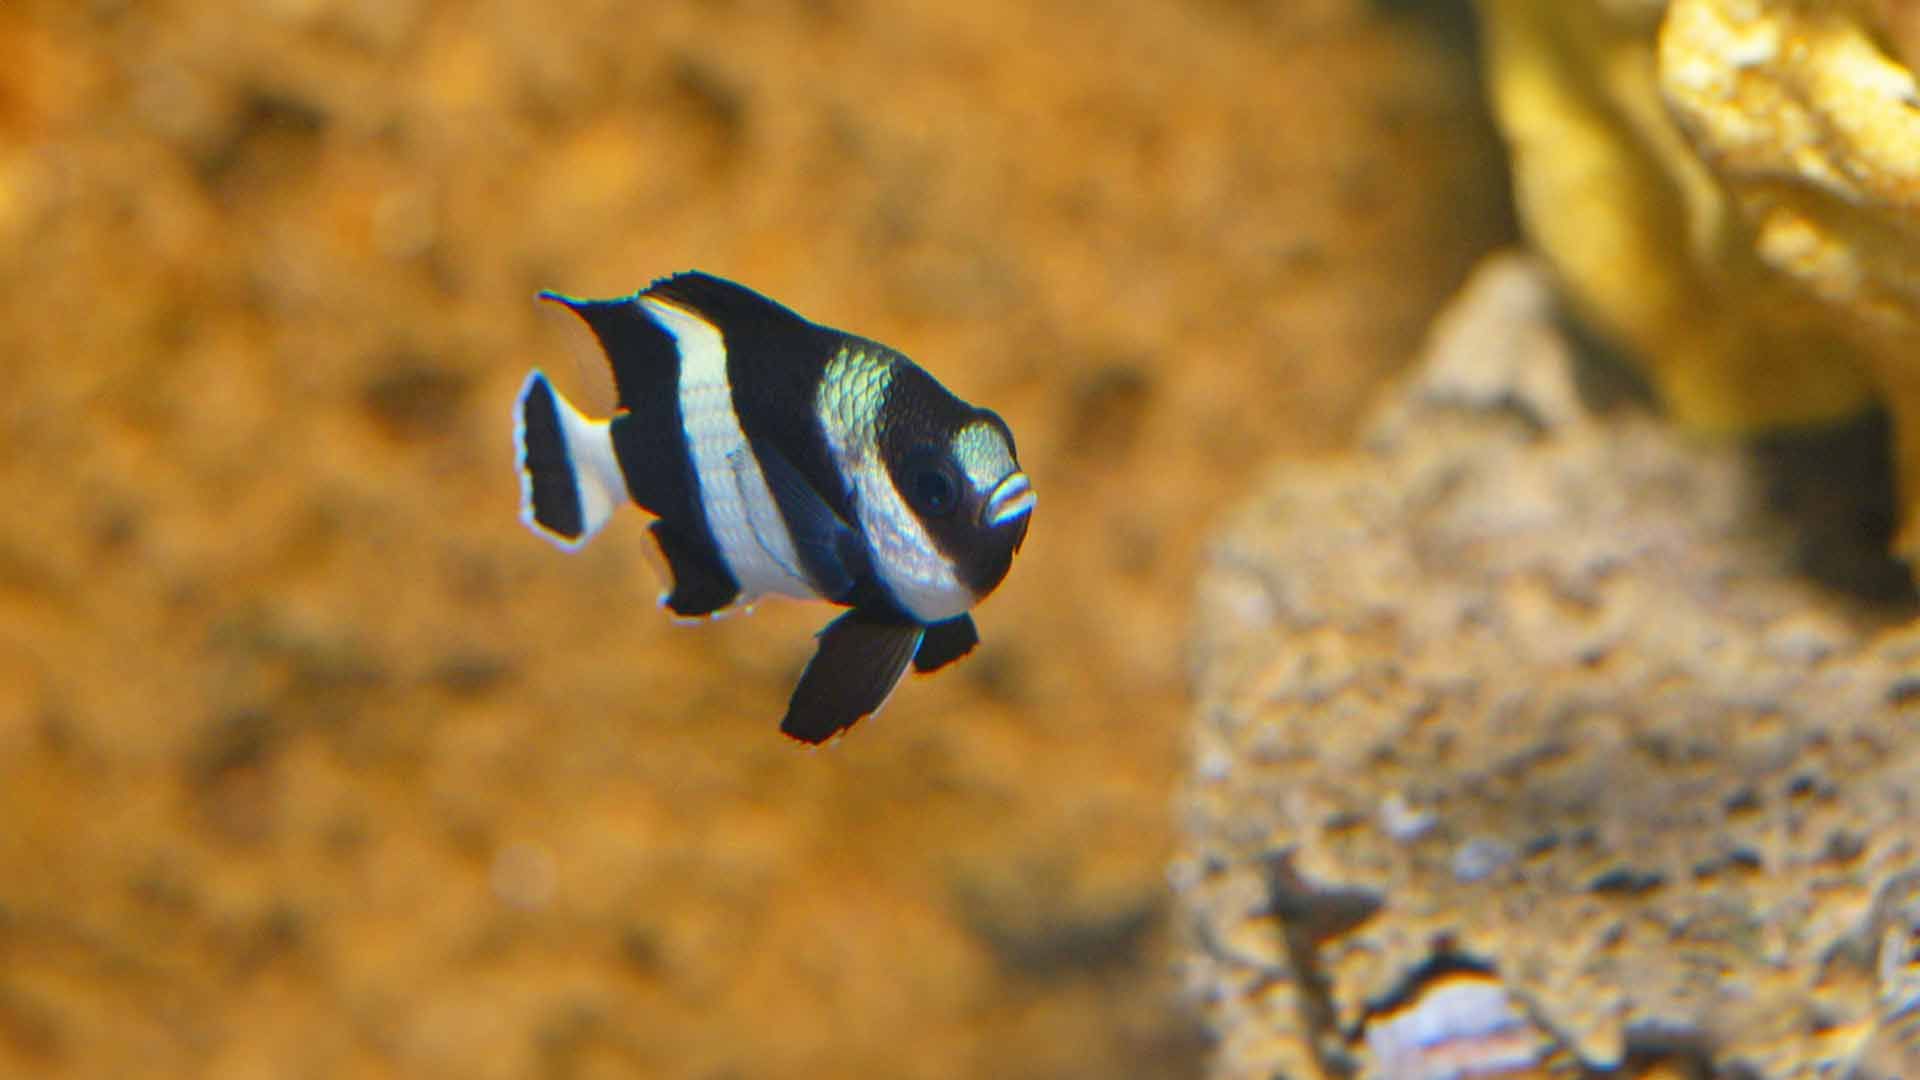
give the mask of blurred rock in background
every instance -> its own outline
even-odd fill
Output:
[[[1172,1076],[1199,1067],[1192,1021],[1171,1005],[1164,874],[1183,725],[1189,581],[1208,522],[1275,455],[1331,450],[1478,252],[1507,237],[1504,188],[1458,7],[1351,0],[1127,0],[1110,4],[829,0],[544,4],[349,0],[187,4],[18,0],[0,8],[0,492],[0,1073],[86,1075]],[[881,718],[825,752],[803,753],[773,727],[824,610],[778,605],[694,633],[661,617],[639,514],[577,557],[561,557],[516,522],[507,406],[532,363],[591,398],[598,367],[575,325],[531,301],[542,286],[608,296],[693,265],[741,279],[820,319],[895,343],[1017,429],[1041,503],[1020,567],[979,616],[987,645],[951,676],[910,686]]]
[[[1544,252],[1578,312],[1644,366],[1673,417],[1694,429],[1730,435],[1804,428],[1850,419],[1876,403],[1889,414],[1904,504],[1898,550],[1911,561],[1920,547],[1913,523],[1920,491],[1920,163],[1920,94],[1908,65],[1920,54],[1920,8],[1907,0],[1808,3],[1803,0],[1481,0],[1490,94],[1512,154],[1517,208],[1530,240]]]
[[[1874,545],[1853,541],[1854,574],[1809,573],[1806,538],[1825,535],[1828,558],[1845,548],[1836,534],[1871,518],[1849,454],[1831,444],[1691,445],[1630,396],[1596,411],[1592,369],[1576,365],[1546,274],[1529,259],[1493,259],[1438,323],[1423,365],[1375,414],[1363,453],[1333,465],[1288,464],[1272,472],[1208,551],[1196,619],[1197,720],[1175,879],[1189,942],[1188,985],[1222,1039],[1214,1076],[1415,1080],[1596,1075],[1785,1078],[1906,1076],[1913,1065],[1920,762],[1910,750],[1920,696],[1920,640],[1909,583]],[[1825,500],[1782,498],[1817,486]]]

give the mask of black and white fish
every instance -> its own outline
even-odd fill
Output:
[[[563,398],[538,368],[529,374],[515,405],[523,521],[566,550],[578,549],[602,527],[625,497],[656,517],[650,526],[672,579],[660,602],[681,617],[708,616],[771,594],[829,601],[852,609],[826,626],[791,698],[781,730],[799,740],[818,744],[880,709],[908,668],[931,672],[969,653],[980,640],[968,612],[1001,582],[1026,534],[1035,496],[1007,425],[992,411],[970,406],[892,348],[812,322],[742,285],[693,271],[663,279],[626,298],[591,301],[543,292],[579,315],[596,335],[613,370],[619,409],[610,420],[589,419]]]

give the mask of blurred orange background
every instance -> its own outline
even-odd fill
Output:
[[[1505,190],[1458,5],[1318,0],[525,2],[274,0],[258,3],[13,0],[0,10],[0,481],[0,1074],[114,1076],[1179,1076],[1198,1072],[1204,1046],[1180,1000],[1163,873],[1183,743],[1188,582],[1209,525],[1272,459],[1340,448],[1371,389],[1412,351],[1429,316],[1479,252],[1510,236]],[[1007,582],[977,614],[985,644],[958,668],[905,686],[883,715],[821,752],[796,747],[775,726],[827,608],[769,602],[751,617],[683,629],[659,614],[643,515],[628,512],[582,554],[561,556],[517,522],[509,404],[528,366],[542,364],[577,398],[605,392],[597,353],[569,318],[532,302],[539,288],[610,297],[689,266],[740,279],[818,320],[888,342],[1011,423],[1040,497],[1031,535]]]

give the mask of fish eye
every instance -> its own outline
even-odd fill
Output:
[[[959,480],[953,465],[942,455],[930,450],[917,451],[910,459],[904,472],[907,485],[907,497],[915,510],[925,517],[944,517],[954,512],[959,504]]]

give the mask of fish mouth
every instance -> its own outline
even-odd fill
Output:
[[[998,483],[989,496],[981,512],[981,523],[988,528],[997,528],[1023,518],[1032,511],[1036,501],[1028,476],[1021,470],[1010,475]]]

